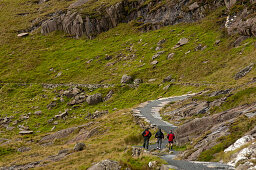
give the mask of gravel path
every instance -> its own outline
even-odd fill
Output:
[[[133,109],[134,115],[143,119],[148,122],[152,125],[161,128],[164,132],[168,133],[170,130],[174,130],[178,126],[175,126],[163,120],[162,119],[159,112],[165,105],[171,102],[175,102],[181,100],[183,100],[191,96],[196,95],[194,94],[187,94],[189,95],[178,96],[174,97],[162,98],[155,100],[146,102],[141,104],[135,109]],[[172,154],[161,156],[161,158],[167,161],[170,166],[170,168],[182,170],[218,170],[223,169],[227,170],[234,169],[234,168],[227,165],[216,162],[201,162],[195,161],[175,160],[173,159],[177,153],[175,150]],[[156,144],[149,146],[149,150],[156,148]],[[164,146],[167,144],[167,140],[165,139],[162,146]],[[154,137],[154,134],[151,135]]]

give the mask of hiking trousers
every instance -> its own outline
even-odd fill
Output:
[[[148,149],[149,143],[149,138],[148,137],[144,137],[144,142],[143,147],[147,149]]]
[[[157,138],[157,146],[160,150],[161,148],[162,142],[162,138]]]

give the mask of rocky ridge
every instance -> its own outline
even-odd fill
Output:
[[[63,31],[77,38],[84,36],[86,36],[89,38],[93,38],[97,35],[110,29],[116,27],[120,23],[125,23],[133,21],[138,25],[140,29],[145,31],[158,29],[164,26],[177,24],[183,22],[187,23],[196,21],[201,19],[207,15],[207,11],[216,9],[218,7],[224,5],[224,1],[215,1],[212,3],[193,2],[186,0],[181,0],[177,2],[169,2],[165,3],[161,1],[154,1],[147,3],[144,1],[130,1],[124,0],[108,7],[101,7],[96,10],[96,14],[91,15],[89,14],[83,14],[81,11],[73,9],[86,5],[87,1],[82,1],[80,0],[72,4],[71,4],[67,11],[59,11],[49,19],[43,22],[41,26],[41,33],[45,35],[46,34],[58,30]]]

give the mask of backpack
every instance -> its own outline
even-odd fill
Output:
[[[155,136],[157,138],[163,138],[163,136],[162,132],[158,131]]]
[[[149,132],[150,131],[146,130],[144,135],[145,137],[149,136]]]

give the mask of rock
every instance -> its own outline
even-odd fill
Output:
[[[138,147],[132,147],[132,155],[133,157],[137,157],[141,156],[142,152],[143,149]]]
[[[148,82],[152,82],[156,81],[156,79],[149,79]]]
[[[91,137],[104,132],[105,131],[103,131],[98,127],[96,127],[90,130],[82,128],[79,132],[78,135],[77,135],[70,140],[69,139],[68,143],[72,143],[82,141],[87,139]]]
[[[236,74],[234,78],[236,79],[234,80],[237,80],[243,77],[251,71],[254,66],[254,65],[252,62],[251,64],[240,71]]]
[[[256,169],[256,165],[255,167],[254,164],[251,162],[244,162],[243,164],[243,162],[238,166],[237,165],[236,170],[255,170]]]
[[[96,93],[96,94],[88,96],[86,100],[86,102],[90,105],[94,105],[99,103],[103,101],[101,93]]]
[[[88,168],[88,170],[120,170],[121,168],[120,164],[116,161],[110,160],[104,160]]]
[[[237,0],[224,0],[226,7],[229,9],[234,5],[236,4]]]
[[[4,170],[21,170],[32,169],[39,166],[40,165],[40,161],[35,161],[37,162],[31,162],[26,164],[20,165],[12,165],[8,167],[1,167],[0,166],[1,170],[3,169]]]
[[[231,92],[231,89],[226,89],[228,90],[223,90],[212,92],[214,93],[209,94],[210,97],[214,97],[219,95],[228,94]]]
[[[150,63],[153,65],[155,65],[159,63],[157,62],[159,61],[155,60]]]
[[[67,137],[73,133],[74,131],[78,129],[78,127],[72,127],[70,128],[64,129],[51,134],[46,136],[42,138],[39,142],[41,144],[49,142],[51,143],[55,140],[58,139],[62,139]]]
[[[17,125],[19,122],[19,120],[14,120],[16,121],[13,121],[12,125]]]
[[[40,111],[35,111],[34,114],[37,115],[41,115],[42,113],[42,111],[38,110]]]
[[[27,131],[23,130],[25,131],[20,131],[19,134],[24,135],[29,134],[33,134],[33,131]]]
[[[148,167],[153,169],[157,167],[157,161],[151,161],[148,163]]]
[[[89,1],[90,0],[78,0],[73,3],[68,7],[69,9],[76,8],[77,8],[83,5]]]
[[[107,101],[108,100],[113,96],[114,92],[113,90],[110,90],[106,96],[105,95],[104,101]]]
[[[161,54],[156,54],[152,56],[152,60],[153,60],[159,57],[160,55]]]
[[[29,35],[29,33],[21,33],[16,36],[20,37],[25,37]]]
[[[157,51],[162,49],[162,47],[158,46],[154,49]]]
[[[56,78],[61,76],[62,74],[62,72],[59,72],[56,76]]]
[[[56,101],[52,101],[51,103],[47,105],[47,108],[50,110],[55,107],[56,107],[57,103]]]
[[[86,118],[91,119],[93,119],[101,117],[103,115],[108,114],[108,113],[107,109],[106,111],[95,111],[93,114],[89,113],[86,117]]]
[[[15,129],[15,127],[7,126],[6,129],[8,131],[13,131],[11,130]]]
[[[70,151],[70,149],[62,149],[64,150],[60,150],[58,153],[58,155],[65,154],[69,153]]]
[[[168,76],[163,79],[163,83],[170,82],[172,79],[172,75],[170,75]]]
[[[86,97],[83,95],[78,95],[74,97],[76,98],[72,100],[68,103],[66,103],[70,106],[71,106],[82,103],[86,101]]]
[[[128,75],[126,75],[126,74],[122,76],[121,83],[124,84],[122,83],[127,84],[132,82],[132,77]]]
[[[221,39],[220,41],[219,39],[215,41],[215,45],[219,45],[221,41]]]
[[[224,150],[224,152],[227,152],[235,150],[248,143],[254,140],[255,139],[254,137],[250,135],[245,135],[247,136],[244,136],[236,141],[236,142]]]
[[[186,38],[181,38],[177,44],[172,48],[174,49],[180,47],[188,43],[190,41]]]
[[[197,2],[192,3],[194,4],[189,5],[189,7],[188,7],[190,11],[194,11],[195,9],[199,8],[199,6]]]
[[[31,150],[31,148],[29,147],[21,147],[16,150],[19,152],[26,152]]]
[[[27,126],[22,125],[18,125],[18,126],[21,131],[24,130],[29,130],[29,127]]]
[[[63,92],[63,95],[69,97],[67,98],[71,98],[74,97],[80,93],[81,93],[81,90],[79,88],[75,87],[75,88],[70,89]]]
[[[178,45],[181,46],[182,46],[188,43],[188,39],[187,38],[183,38],[179,40]]]
[[[54,131],[56,128],[56,126],[53,126],[51,130],[52,131]]]
[[[78,143],[75,145],[73,150],[76,152],[81,151],[85,149],[85,144],[83,143]]]
[[[173,58],[173,57],[175,53],[169,53],[167,57],[168,60],[172,58]]]
[[[68,110],[67,108],[64,112],[58,115],[55,115],[56,120],[57,119],[61,119],[60,118],[62,119],[68,115]]]
[[[157,44],[157,46],[161,46],[162,44],[166,42],[166,39],[164,39],[160,40]]]
[[[134,84],[138,85],[139,84],[143,83],[143,80],[141,79],[135,79],[134,82]]]
[[[239,162],[246,162],[247,160],[254,159],[256,156],[256,142],[253,143],[249,146],[243,149],[237,153],[236,154],[234,158],[229,162],[228,161],[228,165],[234,166]]]
[[[219,2],[212,1],[208,4],[209,3],[203,3],[201,8],[197,8],[197,7],[196,4],[192,4],[191,8],[197,9],[192,12],[188,10],[187,11],[181,10],[188,2],[180,1],[174,4],[168,2],[156,10],[151,10],[155,4],[149,3],[144,4],[141,2],[134,2],[121,1],[112,5],[102,7],[97,10],[94,15],[99,17],[94,17],[88,14],[80,14],[79,10],[74,10],[74,8],[78,8],[83,4],[87,3],[87,0],[78,0],[69,6],[68,10],[58,11],[52,14],[50,18],[44,21],[41,25],[41,33],[45,35],[51,32],[59,30],[77,38],[84,36],[86,36],[91,39],[103,32],[105,32],[115,27],[121,23],[127,23],[140,17],[140,21],[142,24],[141,31],[155,30],[168,25],[172,25],[180,23],[190,23],[194,21],[197,21],[205,17],[205,13],[213,10],[223,5],[223,1]],[[131,11],[127,9],[134,9]],[[161,39],[160,44],[163,43]],[[143,8],[141,8],[142,4],[143,4]]]
[[[162,89],[164,90],[168,90],[171,86],[170,84],[166,86]]]
[[[58,121],[54,121],[53,124],[54,125],[58,125]]]
[[[195,49],[195,51],[203,50],[207,47],[202,45],[203,44],[199,44]]]
[[[235,47],[240,46],[243,41],[249,38],[249,36],[240,36],[239,38],[234,41],[231,45],[231,46]]]

